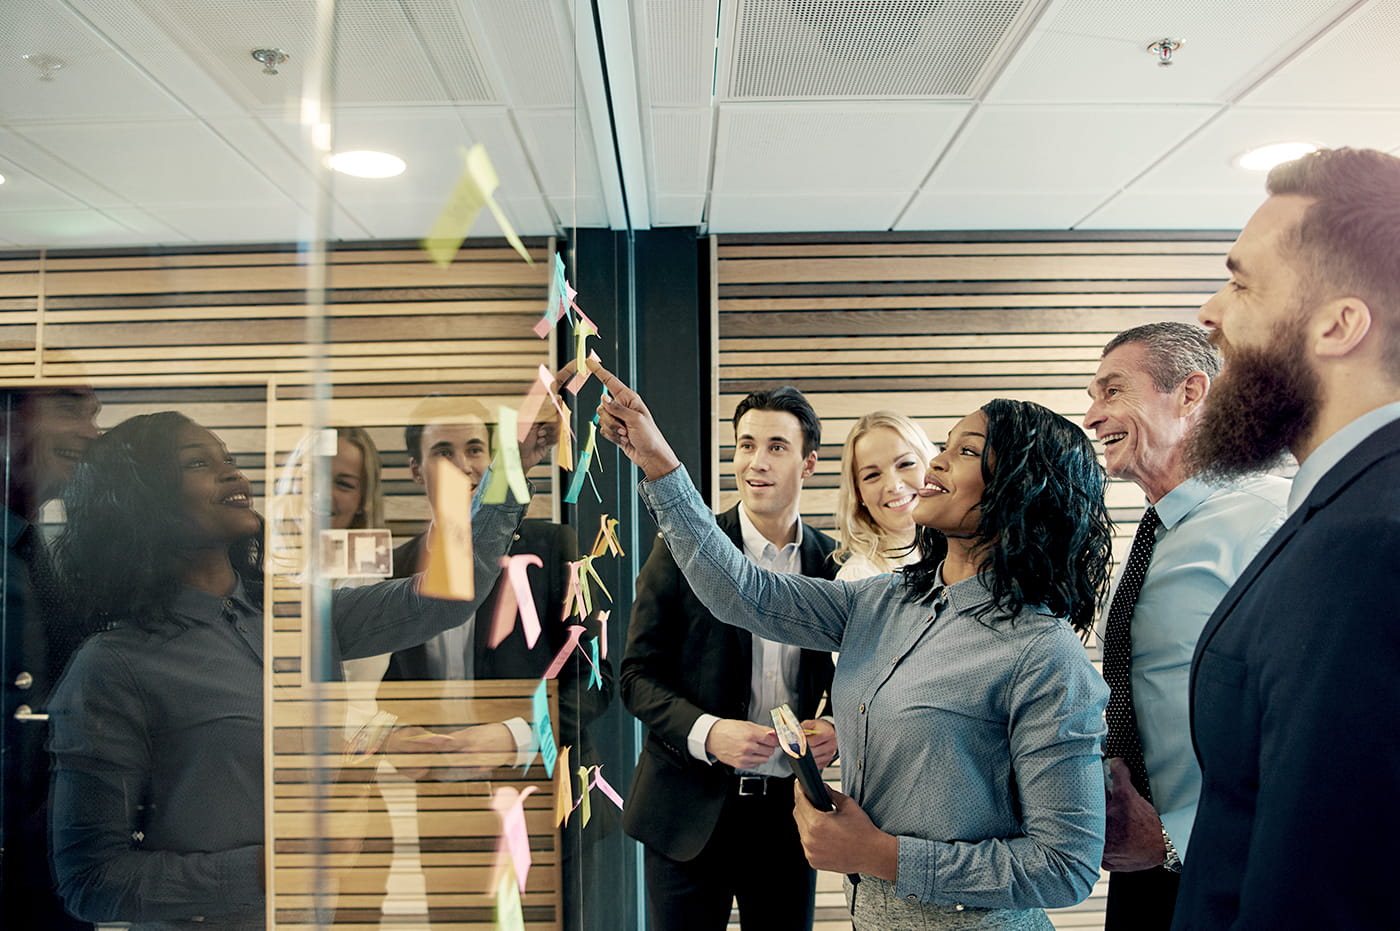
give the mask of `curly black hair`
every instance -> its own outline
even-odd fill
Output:
[[[122,623],[155,630],[173,622],[169,607],[179,589],[184,564],[180,541],[188,534],[179,502],[178,432],[193,421],[178,412],[168,411],[129,418],[91,442],[62,493],[67,523],[55,544],[55,567],[72,610],[87,629],[94,630]],[[249,597],[260,602],[262,594],[262,531],[229,546],[230,563],[243,580]]]
[[[1112,527],[1105,503],[1106,476],[1085,433],[1069,420],[1034,402],[996,399],[981,407],[989,422],[982,460],[984,488],[975,540],[980,562],[977,574],[992,595],[992,602],[978,614],[980,620],[991,614],[1014,617],[1026,606],[1038,606],[1067,620],[1082,637],[1089,633],[1108,583]],[[921,601],[930,601],[936,594],[938,561],[926,558],[904,570],[905,582]]]

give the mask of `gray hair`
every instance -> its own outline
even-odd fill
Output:
[[[1170,392],[1195,371],[1200,371],[1214,380],[1221,368],[1221,358],[1217,350],[1209,343],[1207,331],[1199,326],[1173,321],[1163,321],[1133,327],[1118,334],[1104,347],[1101,358],[1123,345],[1140,344],[1146,348],[1146,368],[1159,392]]]

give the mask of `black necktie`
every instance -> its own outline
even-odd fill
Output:
[[[1129,768],[1133,783],[1143,797],[1150,801],[1151,796],[1133,702],[1131,683],[1131,664],[1132,642],[1130,624],[1155,545],[1155,531],[1161,524],[1154,508],[1148,507],[1137,530],[1125,568],[1111,603],[1105,631],[1102,670],[1111,692],[1106,714],[1108,730],[1104,752],[1110,757],[1121,757]]]

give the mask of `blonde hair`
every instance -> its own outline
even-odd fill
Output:
[[[362,454],[361,508],[352,519],[348,529],[379,529],[385,527],[385,512],[381,481],[381,461],[377,447],[367,430],[359,426],[343,426],[335,428],[337,437],[345,440],[359,449]]]
[[[835,517],[838,534],[838,545],[832,557],[838,564],[843,564],[855,555],[863,556],[883,571],[891,571],[899,565],[889,557],[881,529],[863,505],[856,487],[855,466],[855,445],[859,439],[876,429],[885,428],[893,430],[907,443],[925,466],[936,455],[933,446],[922,429],[908,417],[893,411],[879,410],[861,417],[849,432],[843,447]]]

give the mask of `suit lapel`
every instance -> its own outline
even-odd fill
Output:
[[[1191,672],[1191,685],[1194,689],[1197,663],[1205,648],[1243,595],[1251,588],[1254,582],[1280,551],[1313,516],[1328,505],[1353,482],[1383,458],[1400,452],[1400,420],[1379,429],[1364,440],[1322,476],[1308,496],[1249,564],[1219,604],[1203,630],[1194,654]]]

